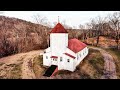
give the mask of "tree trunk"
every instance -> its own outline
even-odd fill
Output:
[[[119,49],[119,34],[117,30],[117,32],[116,35],[117,33],[116,37],[117,49]]]
[[[96,46],[98,46],[99,40],[100,32],[98,31],[97,35],[98,33],[97,37]]]

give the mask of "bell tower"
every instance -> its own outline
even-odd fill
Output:
[[[58,18],[58,24],[51,30],[50,35],[50,43],[51,55],[54,56],[61,56],[62,53],[64,53],[68,45],[68,33],[66,29],[65,31],[65,29],[59,22],[59,15]]]

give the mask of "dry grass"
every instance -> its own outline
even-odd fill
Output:
[[[21,67],[23,62],[22,61],[23,58],[18,59],[18,62],[16,62],[13,63],[13,61],[11,64],[0,62],[0,79],[21,79],[21,76],[22,72]]]
[[[6,65],[8,64],[4,64],[3,63],[4,67],[0,69],[0,79],[21,79],[21,72],[22,74],[21,68],[22,62],[21,62],[17,64],[12,64]]]
[[[10,74],[9,79],[21,79],[21,76],[22,72],[21,67],[22,63],[18,63],[20,64],[15,65],[17,64],[12,64],[11,68],[12,66],[13,68],[10,72],[9,74],[9,76]]]
[[[45,68],[43,66],[43,57],[39,55],[40,56],[35,57],[33,61],[33,70],[36,76],[36,78],[38,78],[44,74],[45,70]]]
[[[97,50],[89,49],[89,55],[86,57],[81,65],[82,66],[79,66],[80,69],[82,74],[84,74],[88,76],[88,78],[95,79],[99,79],[103,74],[104,65],[104,61],[103,57],[99,51]]]
[[[120,50],[114,49],[105,49],[113,56],[115,64],[116,64],[116,73],[118,78],[120,79]]]

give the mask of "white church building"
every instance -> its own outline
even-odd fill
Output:
[[[88,55],[88,49],[87,45],[75,38],[73,39],[68,40],[68,33],[63,26],[59,23],[51,30],[50,35],[50,48],[49,46],[46,50],[45,48],[45,51],[43,55],[43,65],[47,66],[56,65],[58,68],[58,70],[68,70],[73,72],[74,70],[75,72],[76,66],[78,66],[83,59]]]

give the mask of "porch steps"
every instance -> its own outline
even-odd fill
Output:
[[[51,65],[46,71],[44,75],[42,76],[46,76],[49,77],[54,76],[54,74],[58,71],[58,67],[55,65]]]

